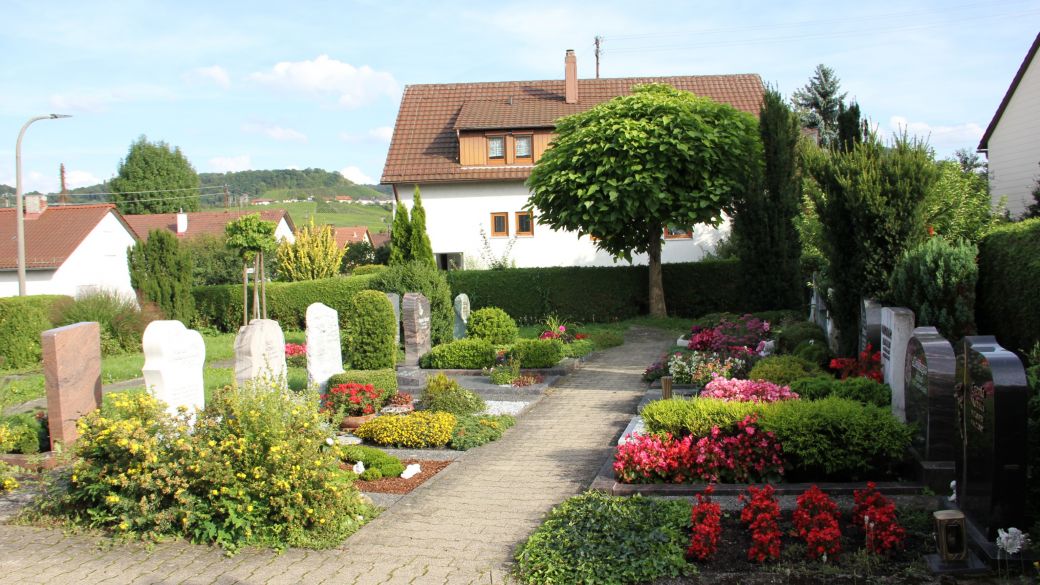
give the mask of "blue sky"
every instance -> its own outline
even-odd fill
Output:
[[[33,115],[55,112],[74,115],[71,119],[36,122],[22,143],[25,189],[57,190],[59,163],[65,163],[72,188],[113,177],[131,142],[141,135],[180,147],[199,172],[314,167],[340,171],[358,182],[379,180],[402,88],[407,84],[562,78],[564,49],[577,50],[580,77],[594,76],[593,36],[603,36],[602,77],[755,73],[787,95],[806,82],[818,62],[834,67],[845,89],[884,133],[903,127],[928,139],[942,157],[961,147],[975,147],[1040,27],[1040,5],[1033,1],[863,2],[571,2],[566,0],[511,2],[308,2],[218,2],[4,1],[5,32],[0,38],[0,183],[15,184],[14,144],[21,125]]]

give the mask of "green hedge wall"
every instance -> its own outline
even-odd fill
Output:
[[[62,295],[31,295],[33,296],[0,298],[0,364],[0,369],[20,368],[33,366],[39,363],[41,355],[40,338],[41,332],[53,327],[53,321],[56,317],[54,305],[58,302],[71,302],[72,298]]]
[[[979,245],[979,272],[976,295],[976,318],[979,334],[994,334],[1002,346],[1010,350],[1030,350],[1040,339],[1040,302],[1036,299],[1040,288],[1040,219],[1031,219],[996,229],[982,239]]]
[[[586,322],[604,322],[629,318],[648,313],[648,275],[646,266],[618,266],[614,267],[558,267],[452,271],[447,273],[453,296],[464,292],[468,295],[473,309],[492,306],[502,308],[520,323],[536,323],[553,311],[565,319]],[[741,311],[746,308],[740,284],[741,279],[739,262],[734,260],[663,264],[663,277],[668,313],[676,316],[693,317],[716,311]]]
[[[367,289],[373,275],[342,277],[296,282],[270,282],[267,287],[267,301],[268,317],[278,321],[283,329],[304,330],[306,308],[312,303],[321,302],[344,314],[348,303],[355,293]],[[241,326],[242,312],[242,296],[241,285],[198,286],[193,289],[199,325],[212,327],[225,332],[234,332]]]

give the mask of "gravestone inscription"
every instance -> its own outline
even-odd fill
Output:
[[[101,370],[100,325],[96,322],[82,322],[41,332],[41,345],[47,404],[48,422],[51,450],[58,444],[68,448],[78,437],[77,422],[81,416],[98,408],[102,398]]]
[[[404,334],[405,352],[405,366],[418,366],[420,357],[430,351],[432,346],[431,333],[431,319],[430,304],[427,298],[419,293],[405,293],[402,303],[402,318]]]
[[[168,412],[175,415],[179,407],[184,406],[190,412],[205,407],[203,372],[205,357],[205,344],[199,331],[188,329],[178,320],[161,320],[150,323],[143,334],[143,346],[145,357],[143,372],[146,387],[158,399],[167,404]]]
[[[330,376],[343,372],[343,364],[338,312],[322,303],[314,303],[308,306],[306,313],[306,335],[308,383],[317,385],[320,391],[325,392]]]

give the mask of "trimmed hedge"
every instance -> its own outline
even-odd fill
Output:
[[[329,387],[347,383],[372,384],[374,388],[383,391],[382,396],[387,397],[397,394],[398,388],[398,383],[395,369],[380,369],[378,370],[350,370],[330,377],[328,383]]]
[[[283,329],[305,330],[305,310],[312,303],[321,302],[338,311],[342,319],[347,312],[349,302],[356,293],[369,288],[374,275],[342,277],[295,282],[270,282],[267,287],[267,301],[268,317],[279,322]],[[242,294],[241,285],[215,285],[193,287],[196,309],[196,318],[199,325],[213,327],[224,332],[235,332],[241,326],[242,314]]]
[[[891,388],[886,384],[863,377],[851,377],[844,380],[839,380],[831,376],[824,375],[816,377],[800,379],[792,382],[789,386],[792,391],[797,393],[803,400],[816,400],[832,396],[883,407],[891,407]]]
[[[372,290],[364,290],[354,295],[344,312],[340,313],[340,320],[343,332],[342,345],[344,360],[354,368],[368,370],[394,367],[397,354],[397,344],[395,340],[397,324],[393,307],[391,303],[384,293]]]
[[[1008,225],[994,230],[984,237],[979,244],[979,270],[976,299],[976,320],[980,334],[994,334],[1006,349],[1029,351],[1035,343],[1040,342],[1040,305],[1037,301],[1037,293],[1040,289],[1040,217]]]
[[[466,292],[474,309],[495,306],[503,309],[519,322],[526,324],[538,323],[547,315],[553,313],[566,320],[585,322],[609,322],[646,314],[648,310],[648,274],[646,266],[617,266],[613,267],[556,267],[453,271],[447,273],[453,296]],[[663,264],[663,281],[669,314],[682,317],[694,317],[716,311],[741,311],[745,305],[741,282],[740,264],[735,259],[689,263]]]
[[[519,362],[521,368],[549,368],[558,364],[563,357],[564,351],[562,341],[555,339],[518,339],[509,350],[509,356]]]
[[[495,364],[496,352],[494,346],[487,340],[475,338],[461,339],[433,347],[431,351],[420,358],[421,367],[425,368],[446,369],[479,369],[491,367]]]
[[[53,327],[56,303],[70,303],[72,298],[61,295],[31,295],[33,296],[0,298],[0,341],[0,368],[9,369],[35,366],[41,361],[40,333]]]
[[[792,355],[775,355],[758,360],[747,375],[748,379],[755,380],[766,380],[779,385],[790,385],[793,381],[803,378],[816,376],[823,373],[819,366],[814,362]]]

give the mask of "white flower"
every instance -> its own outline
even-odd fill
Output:
[[[363,462],[359,461],[353,466],[353,472],[359,475],[363,473],[364,473],[365,469]]]
[[[1009,555],[1013,555],[1018,553],[1024,548],[1028,546],[1030,540],[1028,535],[1017,528],[1012,527],[1007,530],[1002,529],[998,529],[998,536],[996,540],[996,544],[998,548]]]
[[[335,442],[333,438],[330,437],[325,439],[326,444],[330,446],[334,445]]]
[[[951,495],[949,496],[948,501],[952,502],[956,502],[957,500],[956,488],[957,484],[956,480],[952,480],[950,484]]]

